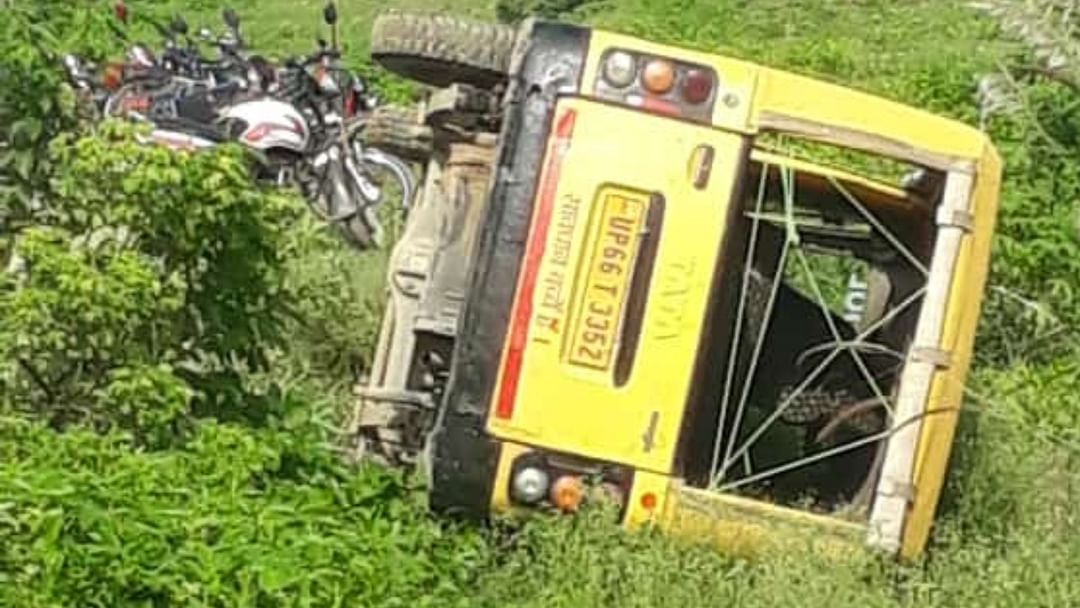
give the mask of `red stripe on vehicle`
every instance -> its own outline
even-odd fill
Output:
[[[553,139],[550,145],[548,159],[543,171],[540,188],[531,228],[531,235],[527,243],[510,326],[507,349],[495,413],[499,419],[509,419],[513,413],[532,312],[534,292],[540,265],[544,252],[563,159],[568,149],[576,118],[575,110],[566,110],[557,120]]]

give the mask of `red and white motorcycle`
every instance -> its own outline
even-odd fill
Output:
[[[187,25],[180,21],[158,30],[173,35],[160,60],[142,46],[129,58],[142,72],[107,96],[102,113],[106,116],[122,116],[151,125],[143,141],[179,150],[196,151],[235,141],[257,154],[259,178],[280,185],[298,184],[311,209],[322,219],[338,227],[349,242],[363,249],[383,244],[384,232],[377,208],[386,207],[392,194],[393,207],[407,213],[415,188],[411,170],[401,159],[362,145],[358,136],[363,124],[362,114],[374,106],[374,99],[366,93],[364,82],[336,65],[336,11],[331,3],[324,12],[335,42],[330,49],[320,40],[319,51],[306,59],[292,61],[278,69],[258,57],[240,56],[238,21],[234,12],[225,11],[225,20],[233,35],[228,42],[218,41],[220,48],[229,47],[231,60],[223,70],[221,61],[203,61],[191,43],[186,49],[175,43],[178,36],[186,36]],[[71,75],[87,72],[72,64],[67,66]]]

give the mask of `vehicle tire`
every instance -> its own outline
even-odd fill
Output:
[[[377,17],[372,27],[371,56],[376,62],[394,73],[431,86],[445,87],[455,82],[489,89],[506,80],[515,42],[516,29],[506,25],[477,22],[444,15],[390,12]]]

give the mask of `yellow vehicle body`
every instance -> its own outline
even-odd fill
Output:
[[[513,258],[514,271],[497,280],[481,269],[473,278],[474,310],[496,287],[511,293],[505,313],[489,323],[500,328],[492,385],[462,397],[451,388],[450,396],[483,413],[483,425],[468,435],[491,443],[490,495],[487,507],[496,513],[518,509],[512,491],[520,460],[541,452],[628,470],[621,517],[628,527],[652,525],[695,539],[709,539],[730,550],[748,554],[799,539],[843,551],[867,541],[907,559],[918,555],[926,546],[947,467],[978,320],[998,202],[1001,161],[985,134],[966,125],[851,89],[745,62],[601,31],[573,28],[572,34],[535,34],[515,69],[541,73],[527,53],[571,36],[580,52],[566,61],[576,76],[564,79],[550,96],[522,238],[511,238],[521,249],[474,254],[494,260]],[[895,390],[896,410],[917,408],[913,420],[897,422],[882,435],[883,472],[869,521],[855,522],[710,487],[683,474],[696,467],[685,447],[699,420],[688,413],[688,404],[702,388],[700,360],[715,329],[732,321],[712,313],[719,289],[742,269],[727,270],[736,218],[769,215],[745,211],[742,198],[775,175],[834,205],[853,192],[868,213],[882,217],[912,217],[929,227],[907,240],[925,274],[924,299]],[[710,70],[716,76],[707,114],[688,118],[603,89],[605,62],[617,50]],[[856,168],[811,161],[758,144],[767,133],[885,157],[929,170],[942,177],[945,191],[930,202],[909,190],[862,175]],[[491,214],[516,184],[494,185],[488,207]],[[465,332],[484,333],[486,317],[476,312]],[[454,475],[474,465],[463,456]],[[459,382],[480,367],[458,369]],[[902,497],[901,514],[885,508]]]

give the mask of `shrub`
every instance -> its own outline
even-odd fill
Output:
[[[19,281],[9,277],[0,293],[0,394],[9,408],[33,412],[58,427],[76,421],[108,426],[115,416],[109,404],[110,380],[132,365],[141,366],[158,359],[171,340],[169,318],[181,310],[185,288],[177,275],[160,275],[149,257],[108,243],[96,247],[76,246],[69,233],[58,229],[38,228],[26,232],[19,246],[27,269]]]
[[[298,209],[291,200],[252,187],[243,152],[228,146],[208,153],[180,154],[137,143],[131,130],[111,124],[96,135],[58,138],[49,159],[59,169],[51,182],[52,200],[39,214],[38,225],[18,240],[25,270],[7,278],[0,292],[0,389],[7,406],[37,413],[59,428],[73,422],[90,422],[100,427],[141,425],[151,420],[164,424],[160,409],[177,414],[178,404],[192,397],[195,414],[253,418],[265,417],[264,408],[246,399],[247,375],[268,370],[273,353],[284,345],[284,332],[294,301],[285,285],[285,262],[290,256],[288,232]],[[145,386],[149,394],[134,396],[136,386]],[[152,406],[157,413],[129,411]],[[168,386],[168,398],[153,394]]]
[[[192,364],[202,364],[212,357],[225,364],[231,359],[252,368],[265,367],[265,348],[280,345],[282,324],[291,303],[283,289],[283,266],[289,256],[287,232],[299,209],[289,198],[252,186],[250,170],[239,147],[225,146],[208,153],[186,154],[137,143],[129,130],[115,125],[100,136],[60,141],[54,147],[55,157],[65,170],[53,187],[61,199],[49,210],[47,222],[88,234],[104,226],[121,228],[127,233],[126,244],[158,261],[162,274],[180,276],[188,289],[178,329]]]
[[[109,13],[90,3],[75,3],[49,0],[37,2],[17,2],[0,10],[0,237],[14,233],[31,224],[33,215],[48,195],[48,181],[54,169],[48,150],[49,143],[58,135],[73,128],[76,123],[75,107],[61,68],[61,53],[70,52],[95,59],[116,46],[114,37],[108,33],[105,19]],[[4,254],[4,244],[0,243],[0,254]]]

